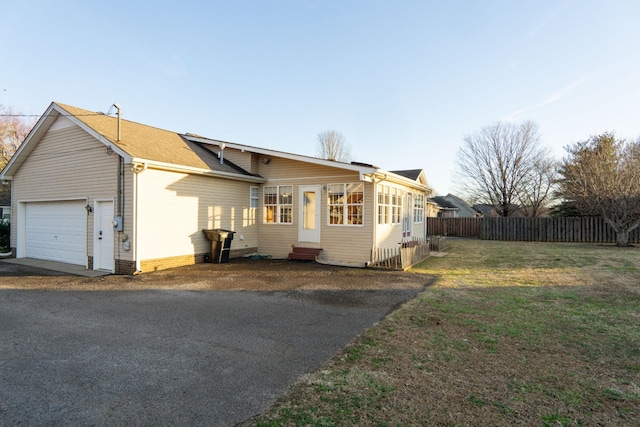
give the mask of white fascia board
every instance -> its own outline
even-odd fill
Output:
[[[267,156],[277,157],[309,163],[336,168],[359,172],[361,175],[366,174],[372,174],[377,172],[379,168],[371,165],[371,167],[333,161],[307,156],[251,146],[205,138],[187,134],[182,134],[181,136],[191,141],[209,145],[219,146],[224,143],[226,147],[243,151],[246,151]]]
[[[392,182],[400,184],[423,191],[427,194],[431,192],[431,188],[422,184],[419,182],[391,172],[379,171],[379,175],[383,175],[384,177],[382,181],[386,180]]]
[[[174,172],[191,174],[223,178],[254,183],[263,183],[267,181],[265,178],[261,177],[238,174],[228,172],[218,171],[202,168],[197,168],[168,163],[137,158],[133,158],[127,163],[142,165],[145,169],[149,168]]]

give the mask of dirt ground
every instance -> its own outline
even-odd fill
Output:
[[[233,259],[224,264],[199,264],[137,275],[112,275],[93,278],[73,276],[16,276],[0,277],[0,289],[96,290],[146,290],[155,289],[206,290],[263,290],[267,291],[302,290],[328,290],[339,289],[360,290],[414,288],[424,288],[432,282],[433,276],[398,271],[330,266],[309,262],[263,259],[256,260],[243,258]]]

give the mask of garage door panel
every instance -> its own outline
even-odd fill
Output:
[[[70,263],[80,265],[86,265],[86,211],[84,207],[85,201],[73,201],[69,202],[35,202],[26,204],[26,220],[25,253],[26,257]]]

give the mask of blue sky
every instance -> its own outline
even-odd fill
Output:
[[[252,1],[40,1],[20,0],[3,5],[0,37],[4,42],[0,73],[0,103],[26,114],[41,114],[52,100],[104,113],[115,101],[122,105],[123,118],[179,132],[189,132],[223,140],[314,156],[318,132],[331,129],[342,132],[351,148],[354,160],[375,164],[386,170],[423,168],[431,185],[440,194],[456,191],[451,172],[463,137],[495,122],[531,120],[538,124],[544,141],[560,159],[566,145],[609,130],[624,138],[640,137],[640,0],[605,0],[364,1],[276,0]]]

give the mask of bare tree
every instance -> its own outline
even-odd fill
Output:
[[[548,149],[542,147],[537,125],[528,121],[519,125],[499,122],[493,125],[482,128],[479,132],[465,137],[463,146],[458,150],[457,173],[461,189],[471,201],[491,205],[500,216],[509,217],[518,209],[518,204],[525,201],[536,206],[536,212],[548,201],[549,189],[540,188],[547,185],[546,179],[541,182],[535,179],[537,171],[550,161]]]
[[[23,119],[20,114],[14,113],[12,109],[4,106],[0,104],[0,170],[4,168],[15,152],[26,137],[34,124]]]
[[[576,143],[566,148],[568,155],[563,160],[560,172],[561,176],[559,192],[568,204],[572,204],[584,215],[599,215],[617,232],[617,246],[629,246],[629,233],[640,225],[640,140],[629,142],[617,139],[613,133],[605,133],[601,135],[592,137],[586,141]]]
[[[523,215],[531,217],[538,217],[548,212],[548,205],[554,194],[554,189],[556,185],[558,172],[557,162],[550,157],[549,151],[543,150],[540,157],[533,161],[531,172],[525,179],[522,186],[517,190],[517,197],[519,201]]]
[[[341,133],[334,130],[328,130],[318,134],[317,157],[333,161],[348,162],[350,161],[351,153],[350,147],[346,142],[345,138]]]

